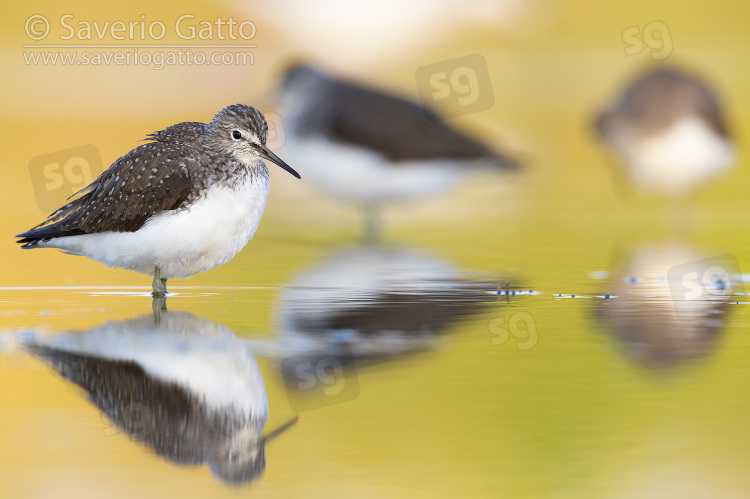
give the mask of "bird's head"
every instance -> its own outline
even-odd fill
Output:
[[[236,104],[226,107],[217,113],[209,125],[214,139],[227,149],[240,160],[249,164],[260,158],[273,162],[297,178],[301,178],[299,174],[271,151],[266,145],[268,130],[268,125],[263,115],[253,107],[240,104]]]
[[[227,483],[236,484],[248,483],[260,477],[264,472],[266,463],[265,450],[266,444],[286,431],[297,422],[298,417],[294,417],[280,427],[263,436],[260,432],[260,426],[250,425],[242,429],[209,449],[209,465],[214,475]]]
[[[278,92],[285,93],[292,93],[309,91],[317,84],[322,81],[327,79],[323,73],[311,64],[300,61],[296,61],[289,64],[283,72],[278,85]]]
[[[225,482],[233,484],[239,484],[251,482],[263,474],[266,465],[265,452],[265,443],[256,428],[250,427],[241,430],[209,449],[209,455],[208,464],[213,474]]]
[[[328,108],[334,102],[325,95],[335,90],[330,79],[321,71],[315,67],[305,62],[296,62],[287,66],[280,77],[273,96],[275,104],[284,117],[287,127],[293,127],[295,123],[300,117],[311,113],[316,114]]]

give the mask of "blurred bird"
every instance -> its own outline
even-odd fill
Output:
[[[407,199],[440,192],[450,188],[473,168],[517,169],[516,163],[457,131],[439,119],[432,111],[418,104],[399,97],[336,79],[309,65],[297,63],[285,72],[278,89],[279,110],[290,138],[286,153],[299,164],[306,178],[335,196],[363,203],[367,212],[367,235],[370,240],[377,239],[379,232],[378,208],[382,202],[397,199]]]
[[[80,191],[81,196],[51,214],[45,222],[17,236],[23,248],[58,248],[69,254],[86,256],[107,265],[153,275],[154,298],[166,295],[166,279],[185,277],[214,268],[231,260],[255,234],[263,213],[269,189],[269,173],[262,159],[271,161],[298,178],[298,174],[266,147],[268,127],[264,116],[252,107],[238,104],[221,109],[210,123],[184,122],[148,135],[150,142],[134,149],[118,159],[90,185]]]
[[[700,184],[727,171],[733,159],[733,146],[720,102],[712,89],[699,79],[672,68],[660,68],[649,72],[630,84],[614,103],[598,115],[595,126],[598,136],[611,147],[625,165],[635,184],[641,189],[654,191],[677,198],[682,197]]]
[[[327,62],[361,70],[384,64],[408,64],[439,46],[443,41],[459,39],[467,33],[501,37],[505,40],[528,39],[550,30],[556,19],[560,18],[562,7],[556,3],[539,0],[520,1],[514,0],[464,0],[460,3],[429,0],[361,0],[349,3],[338,0],[319,0],[315,2],[300,2],[293,0],[280,0],[266,3],[263,9],[256,9],[253,3],[238,3],[235,8],[276,35],[287,53],[305,53],[314,48],[316,56]]]

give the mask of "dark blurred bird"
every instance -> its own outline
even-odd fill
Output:
[[[232,259],[254,235],[263,213],[269,189],[269,173],[262,159],[272,161],[298,178],[298,174],[266,147],[268,126],[263,115],[252,107],[239,104],[223,108],[210,123],[183,122],[149,135],[149,143],[139,146],[117,160],[91,184],[78,193],[82,195],[51,214],[45,222],[17,236],[24,249],[49,247],[62,249],[66,253],[86,256],[109,266],[132,270],[154,276],[153,289],[155,298],[165,295],[167,278],[180,278],[207,271]]]
[[[626,167],[635,184],[641,189],[654,191],[676,197],[682,197],[700,184],[727,171],[732,163],[734,153],[731,138],[719,99],[710,87],[699,79],[675,69],[665,67],[648,72],[630,84],[612,105],[599,114],[596,120],[596,131],[599,137],[614,150]]]
[[[285,72],[278,88],[279,110],[290,138],[285,153],[299,164],[306,178],[335,196],[361,203],[367,209],[368,236],[375,239],[379,233],[378,208],[383,201],[414,198],[443,191],[452,187],[473,168],[518,169],[515,162],[456,130],[440,120],[434,112],[416,103],[397,96],[336,79],[309,65],[297,63]]]

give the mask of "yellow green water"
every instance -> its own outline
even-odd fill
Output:
[[[639,256],[650,250],[674,267],[704,256],[735,255],[739,273],[750,270],[748,163],[741,146],[748,141],[747,4],[718,2],[692,7],[679,2],[632,2],[614,7],[594,2],[539,3],[539,14],[554,5],[555,19],[547,29],[520,41],[479,29],[360,74],[415,96],[414,71],[424,64],[477,52],[488,59],[497,101],[492,109],[452,121],[501,147],[509,143],[525,161],[525,174],[509,178],[477,174],[448,194],[417,203],[390,205],[385,212],[385,247],[416,252],[479,279],[511,282],[511,287],[540,293],[483,302],[474,313],[453,320],[429,349],[357,367],[358,394],[350,400],[300,412],[300,422],[268,447],[266,472],[249,487],[223,485],[205,466],[183,467],[165,461],[123,434],[107,435],[108,422],[80,391],[38,360],[20,352],[0,354],[0,497],[225,497],[251,493],[267,497],[369,496],[436,497],[744,497],[750,494],[748,417],[750,413],[748,317],[745,304],[723,306],[717,333],[700,340],[693,356],[653,369],[633,357],[643,341],[629,341],[611,331],[619,319],[600,294],[622,294],[622,277],[640,274]],[[0,57],[4,65],[0,199],[0,330],[84,331],[103,323],[151,313],[149,278],[50,250],[20,252],[10,237],[42,221],[26,165],[34,156],[84,144],[95,144],[106,164],[131,148],[146,133],[178,120],[207,119],[223,105],[260,96],[288,53],[271,26],[260,26],[256,66],[225,69],[217,79],[208,67],[160,72],[122,68],[75,69],[29,68],[20,59],[24,20],[37,12],[60,15],[66,8],[81,18],[171,18],[188,11],[204,17],[248,15],[261,4],[240,9],[227,4],[192,2],[185,5],[152,7],[139,1],[95,10],[82,4],[35,3],[4,10]],[[625,57],[622,30],[658,19],[668,24],[675,49],[668,61],[698,68],[722,89],[739,147],[737,163],[729,174],[701,189],[676,216],[670,201],[619,192],[607,158],[588,132],[592,114],[629,74],[653,64],[647,54]],[[283,291],[339,250],[358,248],[361,214],[279,171],[272,171],[272,190],[261,227],[246,249],[227,265],[186,280],[169,282],[178,295],[169,298],[169,310],[187,312],[223,325],[244,340],[279,337]],[[271,409],[267,428],[277,427],[296,413],[275,358],[258,355]],[[493,328],[519,312],[534,322],[539,341],[524,350],[515,338],[493,345]],[[641,329],[661,324],[657,301],[640,309]],[[168,103],[156,110],[146,96],[155,94]],[[677,339],[671,345],[679,353],[686,344]],[[336,29],[321,25],[321,37]]]

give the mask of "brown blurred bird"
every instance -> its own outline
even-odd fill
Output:
[[[613,104],[598,115],[595,126],[597,134],[618,155],[637,187],[676,197],[682,197],[700,184],[727,171],[732,163],[734,154],[732,142],[721,105],[715,92],[701,80],[675,69],[665,67],[648,72],[630,84]]]
[[[334,78],[307,64],[295,64],[285,72],[278,88],[279,111],[282,116],[290,139],[285,154],[297,161],[305,178],[337,197],[362,203],[368,212],[368,237],[376,239],[378,232],[378,209],[383,202],[399,199],[408,199],[441,192],[454,186],[466,173],[477,168],[488,168],[500,170],[515,170],[518,166],[514,161],[458,131],[444,122],[431,110],[415,102],[377,90]]]

